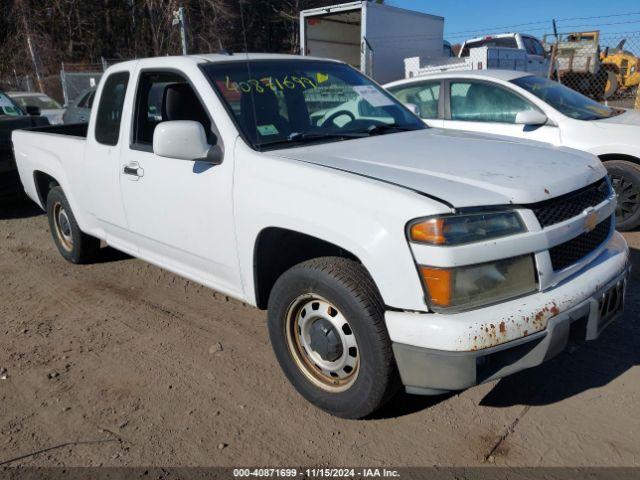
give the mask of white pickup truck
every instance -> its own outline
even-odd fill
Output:
[[[245,54],[166,57],[125,62],[110,67],[102,78],[88,125],[60,125],[13,132],[13,142],[20,175],[27,194],[48,213],[53,238],[61,254],[72,263],[90,262],[99,253],[100,241],[269,312],[268,327],[275,354],[288,379],[305,398],[332,414],[352,418],[365,417],[384,404],[402,383],[408,392],[427,395],[462,389],[534,366],[562,351],[568,343],[594,339],[622,310],[629,263],[628,245],[614,227],[615,198],[601,162],[592,154],[499,137],[431,129],[376,84],[346,64],[335,61],[279,55]],[[316,123],[316,112],[329,109],[362,98],[363,111],[338,111]]]
[[[430,58],[424,55],[405,58],[405,78],[411,78],[441,72],[493,69],[528,72],[538,76],[545,77],[549,76],[550,63],[542,43],[536,37],[515,33],[507,33],[476,38],[465,41],[459,50],[458,57]]]

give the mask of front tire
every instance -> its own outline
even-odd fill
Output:
[[[81,231],[61,187],[55,186],[49,192],[47,198],[47,212],[51,233],[54,241],[60,253],[67,261],[77,264],[90,263],[95,260],[100,249],[100,241],[97,239],[86,234]]]
[[[389,338],[384,321],[384,305],[375,285],[365,268],[355,261],[337,257],[322,257],[298,264],[283,274],[274,285],[269,298],[268,320],[270,339],[278,361],[286,376],[299,393],[311,403],[331,414],[345,418],[364,418],[385,404],[397,390],[400,384]]]
[[[619,231],[629,231],[637,228],[640,224],[640,165],[624,160],[610,160],[603,163],[606,168],[611,179],[613,187],[617,197],[616,216],[616,226]]]

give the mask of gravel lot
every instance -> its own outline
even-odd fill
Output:
[[[400,395],[376,419],[350,422],[329,416],[306,403],[284,379],[269,346],[264,313],[149,265],[107,249],[102,263],[77,267],[63,261],[50,239],[46,217],[27,200],[11,199],[0,203],[0,369],[0,435],[0,465],[128,466],[153,465],[182,466],[410,466],[453,465],[566,466],[609,465],[640,466],[640,280],[640,233],[625,235],[633,249],[634,270],[629,288],[626,314],[598,340],[541,367],[457,394],[432,398]]]

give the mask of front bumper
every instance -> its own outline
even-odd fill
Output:
[[[420,394],[435,394],[453,390],[459,390],[509,375],[518,371],[539,365],[564,350],[570,342],[593,340],[622,312],[626,279],[630,268],[628,248],[623,237],[617,232],[610,238],[601,254],[584,269],[553,289],[501,304],[469,312],[448,315],[401,312],[386,312],[386,321],[393,344],[393,349],[402,380],[408,392]],[[607,302],[616,291],[615,305],[603,310],[600,304],[605,294]]]

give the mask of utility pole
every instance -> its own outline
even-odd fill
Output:
[[[174,18],[171,25],[178,25],[180,29],[180,33],[182,50],[182,55],[187,55],[187,40],[186,36],[185,15],[184,16],[185,11],[184,7],[180,6],[177,10],[173,12]]]
[[[30,34],[27,34],[27,40],[28,46],[34,67],[34,70],[38,84],[40,92],[43,92],[44,90],[41,78],[39,66],[36,58],[32,43]]]

